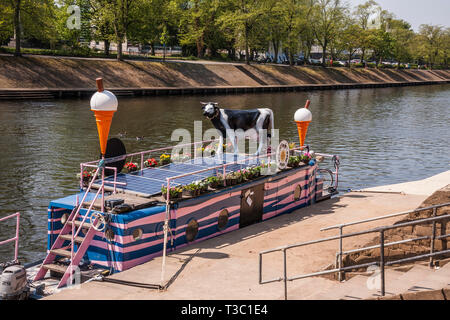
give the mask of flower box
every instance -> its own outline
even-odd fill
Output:
[[[170,200],[174,200],[182,198],[182,194],[183,190],[181,187],[173,187],[169,189],[169,192]],[[164,185],[161,189],[161,192],[165,200],[166,199],[167,201],[167,189]]]
[[[138,166],[137,163],[129,162],[127,163],[126,163],[124,167],[128,172],[129,173],[130,173],[134,172],[138,170]]]
[[[161,165],[166,165],[170,163],[171,163],[171,156],[165,153],[160,156],[160,165],[163,166]]]
[[[152,159],[149,159],[144,162],[144,166],[148,168],[149,167],[155,167],[159,164],[158,163],[154,158],[150,158]]]

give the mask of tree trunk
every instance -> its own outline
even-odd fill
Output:
[[[107,56],[109,56],[110,50],[110,44],[109,40],[105,39],[104,42],[104,54]]]
[[[122,44],[123,40],[122,38],[118,38],[117,49],[117,59],[118,61],[122,61],[123,59]]]
[[[18,57],[21,56],[21,31],[20,16],[20,12],[21,0],[16,0],[16,4],[14,10],[14,23],[15,43],[15,51],[14,56]]]
[[[250,65],[249,49],[248,34],[248,24],[246,21],[245,26],[245,56],[246,64],[249,65]]]
[[[322,62],[322,66],[325,67],[326,67],[326,52],[327,44],[325,43],[323,47]]]
[[[272,43],[273,41],[274,53],[274,59],[273,63],[278,63],[278,57],[279,47],[278,43],[279,44],[277,40],[273,40]]]
[[[197,54],[197,58],[201,59],[202,57],[203,59],[203,49],[202,38],[200,38],[196,40]]]
[[[155,56],[155,44],[153,43],[151,43],[151,55],[154,56]],[[185,48],[184,46],[183,48]]]
[[[165,62],[166,58],[166,44],[164,44],[163,47],[163,62]]]
[[[292,67],[294,64],[294,57],[293,53],[289,50],[289,63]]]

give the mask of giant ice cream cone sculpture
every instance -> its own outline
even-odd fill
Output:
[[[305,145],[304,144],[308,128],[309,125],[312,120],[312,114],[309,110],[310,100],[307,100],[305,107],[297,110],[294,116],[294,119],[297,125],[298,133],[301,147]]]
[[[102,155],[105,155],[107,142],[111,124],[114,113],[117,111],[118,102],[116,96],[112,93],[110,91],[104,90],[102,78],[96,79],[98,91],[93,95],[90,102],[91,108],[95,115],[99,137],[101,152]]]

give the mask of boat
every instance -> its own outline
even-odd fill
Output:
[[[80,164],[80,191],[64,198],[51,200],[48,209],[48,241],[46,258],[41,262],[29,266],[27,271],[33,287],[41,290],[34,290],[31,296],[39,298],[53,293],[60,289],[101,278],[108,274],[124,271],[149,261],[155,257],[162,256],[161,283],[147,284],[156,289],[163,289],[167,283],[164,275],[166,254],[181,248],[286,214],[327,199],[337,194],[339,171],[339,156],[316,153],[301,141],[300,146],[296,147],[286,141],[281,141],[274,152],[258,155],[226,153],[210,153],[206,156],[200,150],[220,148],[216,140],[202,141],[127,154],[123,144],[117,137],[108,140],[102,148],[102,158]],[[194,148],[193,157],[182,154],[175,155],[174,151],[181,147]],[[334,171],[321,167],[327,158],[334,167]],[[131,159],[139,159],[140,163],[134,164]]]

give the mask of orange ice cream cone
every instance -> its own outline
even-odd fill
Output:
[[[98,131],[101,150],[101,154],[105,156],[106,150],[107,142],[112,120],[114,114],[117,109],[118,104],[117,99],[114,94],[108,91],[103,89],[103,81],[101,77],[96,79],[98,91],[92,97],[90,102],[91,106],[91,110],[95,113],[96,121]]]
[[[100,143],[101,153],[103,156],[106,152],[106,147],[112,120],[115,111],[94,111],[95,115],[99,138]]]
[[[300,141],[300,145],[301,147],[305,145],[304,144],[309,125],[311,121],[296,121],[298,132],[299,137]]]

